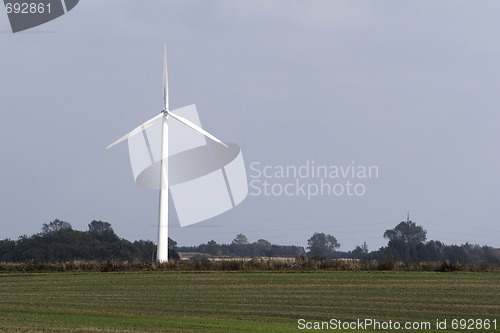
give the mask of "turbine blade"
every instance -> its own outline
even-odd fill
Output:
[[[165,114],[162,111],[161,113],[151,119],[147,121],[130,132],[117,140],[105,148],[108,149],[137,134],[151,126],[159,119]]]
[[[164,50],[163,69],[163,94],[165,106],[165,109],[167,110],[169,109],[169,105],[168,86],[168,81],[167,62],[167,47],[165,42],[164,46]]]
[[[177,120],[196,131],[200,133],[218,143],[228,148],[229,148],[225,143],[200,127],[187,119],[183,117],[177,115],[169,111],[168,110],[168,114]]]

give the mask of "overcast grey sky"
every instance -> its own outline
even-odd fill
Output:
[[[23,33],[11,34],[6,14],[0,12],[0,239],[39,232],[42,224],[58,218],[70,222],[75,229],[84,230],[92,219],[109,221],[121,238],[156,240],[158,204],[158,191],[144,190],[134,185],[126,143],[106,151],[105,146],[162,110],[161,80],[163,41],[168,42],[169,54],[170,104],[175,108],[195,103],[204,128],[222,139],[240,144],[250,177],[250,164],[300,166],[308,161],[327,166],[377,165],[380,177],[363,180],[367,192],[362,196],[316,196],[309,200],[302,196],[249,196],[241,205],[221,216],[183,229],[173,224],[169,234],[181,245],[195,245],[212,239],[227,244],[241,231],[252,241],[264,238],[274,243],[303,245],[315,231],[333,234],[347,251],[366,240],[371,251],[386,244],[381,234],[406,218],[406,211],[428,231],[428,238],[441,240],[449,244],[469,242],[500,247],[499,204],[500,81],[500,3],[496,1],[204,1],[153,1],[83,0],[71,12],[51,22]]]

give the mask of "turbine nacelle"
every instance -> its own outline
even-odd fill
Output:
[[[227,148],[230,148],[224,142],[189,120],[170,111],[166,109],[161,111],[158,115],[152,118],[125,135],[106,147],[106,150],[120,143],[141,132],[153,125],[154,125],[156,121],[163,117],[171,116],[173,118],[194,130],[201,134],[222,145]]]

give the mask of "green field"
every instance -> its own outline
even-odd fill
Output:
[[[466,330],[451,330],[451,319],[496,319],[498,333],[500,324],[500,273],[371,272],[145,272],[123,273],[86,273],[6,274],[0,275],[0,332],[278,332],[307,331],[298,329],[298,319],[303,318],[310,322],[336,319],[347,321],[369,318],[381,321],[416,322],[431,322],[433,329],[399,330],[417,332],[461,332]],[[436,319],[447,319],[447,330],[435,330]],[[481,329],[474,332],[494,331],[493,326],[489,330]],[[352,330],[349,332],[360,332],[364,330]]]

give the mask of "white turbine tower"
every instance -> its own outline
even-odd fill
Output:
[[[169,131],[168,124],[170,117],[180,122],[216,142],[228,148],[229,148],[225,143],[189,120],[170,111],[169,106],[168,86],[167,63],[167,51],[165,44],[164,51],[163,93],[165,109],[159,114],[147,121],[116,141],[109,145],[106,149],[113,147],[119,143],[128,139],[133,136],[142,132],[146,129],[154,124],[161,119],[162,123],[161,141],[160,188],[159,220],[158,227],[157,260],[161,262],[168,262],[168,209],[169,195],[168,158],[169,154],[168,149],[168,135]]]

